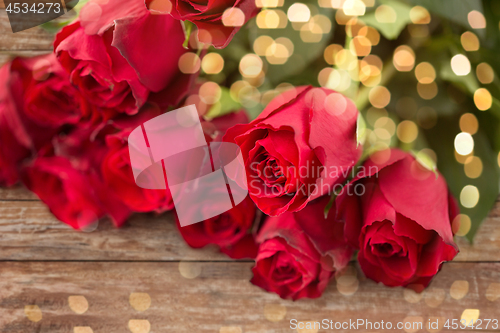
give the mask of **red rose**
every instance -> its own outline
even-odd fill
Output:
[[[36,194],[49,208],[54,215],[60,220],[76,229],[81,229],[97,221],[104,213],[103,209],[99,201],[94,192],[94,187],[85,174],[74,168],[69,160],[63,157],[38,157],[31,165],[24,169],[23,176],[23,181],[27,188]]]
[[[201,222],[182,227],[177,218],[177,225],[180,232],[185,241],[193,248],[200,248],[210,244],[218,246],[222,252],[235,259],[248,258],[255,258],[257,252],[257,248],[252,230],[253,223],[256,218],[256,208],[249,196],[235,207],[224,213]],[[201,122],[207,143],[214,142],[220,142],[227,129],[239,123],[248,123],[248,117],[243,109],[208,121],[202,119]],[[215,186],[210,195],[213,196],[221,196],[221,201],[223,201],[223,196],[227,196],[227,191],[219,192]],[[193,202],[191,194],[188,199]],[[192,164],[198,166],[197,162]]]
[[[52,137],[62,125],[75,124],[92,113],[91,109],[76,89],[71,85],[67,74],[62,68],[53,54],[29,58],[15,58],[0,69],[0,183],[11,185],[17,182],[20,163],[49,142]]]
[[[104,183],[108,191],[114,192],[116,198],[122,202],[130,211],[137,212],[156,212],[160,213],[173,208],[173,204],[172,197],[169,190],[160,190],[144,189],[138,186],[135,182],[131,166],[128,144],[126,140],[130,133],[128,129],[117,134],[106,136],[107,153],[101,163],[101,171]]]
[[[341,95],[331,90],[307,86],[293,89],[274,99],[256,119],[247,125],[238,125],[230,129],[224,137],[225,141],[234,142],[240,146],[244,158],[250,196],[261,210],[267,214],[275,216],[288,211],[293,212],[301,210],[312,200],[332,191],[334,186],[342,182],[360,157],[361,149],[357,148],[355,131],[358,112],[353,103]]]
[[[294,300],[305,297],[312,298],[320,297],[332,276],[347,265],[352,255],[353,251],[342,238],[342,223],[336,222],[332,213],[326,220],[323,214],[325,206],[330,197],[323,197],[306,206],[302,211],[295,213],[286,213],[278,217],[271,217],[266,220],[257,238],[260,244],[255,266],[252,269],[254,276],[250,282],[268,291],[277,293],[280,297]],[[309,226],[308,231],[304,230],[301,226]]]
[[[218,48],[226,47],[240,27],[258,13],[259,9],[256,6],[254,0],[235,0],[213,1],[196,2],[183,0],[172,0],[171,8],[157,8],[156,4],[162,1],[147,0],[148,7],[154,12],[169,12],[175,18],[183,21],[188,20],[195,24],[199,30],[198,37],[201,43],[211,44]]]
[[[81,12],[79,20],[63,29],[57,36],[54,45],[55,51],[62,65],[70,74],[71,80],[94,105],[113,109],[133,115],[148,99],[157,102],[162,108],[178,104],[185,95],[194,76],[183,75],[178,68],[178,60],[186,51],[182,46],[184,35],[181,24],[168,15],[153,15],[147,10],[142,0],[110,0],[105,3],[97,0],[87,3]]]
[[[359,249],[358,262],[367,277],[390,286],[406,286],[412,283],[426,287],[436,273],[440,270],[442,263],[453,259],[458,251],[453,239],[451,222],[458,213],[457,204],[449,192],[444,177],[425,168],[409,154],[396,149],[377,152],[365,162],[356,176],[337,198],[338,215],[345,223],[345,234],[350,243]]]
[[[251,230],[256,216],[256,209],[255,205],[249,197],[248,197],[235,207],[228,211],[220,215],[201,222],[182,227],[177,219],[177,226],[182,236],[188,245],[194,248],[201,248],[211,244],[218,246],[222,252],[235,259],[250,258],[255,258],[257,251],[257,247]]]

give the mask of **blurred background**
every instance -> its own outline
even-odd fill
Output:
[[[309,85],[326,87],[340,92],[353,100],[363,114],[358,127],[358,137],[364,144],[368,152],[389,146],[396,146],[413,152],[420,160],[431,168],[436,166],[445,177],[460,205],[461,213],[452,226],[457,234],[472,239],[479,225],[491,209],[499,192],[500,138],[499,134],[500,106],[499,71],[500,63],[497,59],[500,48],[500,1],[463,0],[445,1],[419,0],[326,0],[312,1],[256,0],[262,11],[239,31],[227,48],[220,50],[211,47],[203,51],[208,53],[200,60],[200,55],[205,46],[197,43],[194,32],[188,44],[197,51],[186,54],[178,63],[184,73],[194,73],[201,68],[201,83],[198,91],[188,97],[188,104],[195,103],[208,119],[243,107],[255,118],[275,96],[294,86]]]

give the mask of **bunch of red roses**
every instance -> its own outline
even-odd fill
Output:
[[[214,218],[178,229],[188,244],[197,248],[213,243],[232,258],[255,258],[253,283],[284,298],[320,297],[332,277],[347,265],[357,249],[359,263],[366,276],[389,286],[414,285],[427,286],[444,261],[452,260],[457,253],[450,222],[459,212],[443,178],[437,171],[426,169],[411,154],[395,149],[378,151],[361,162],[362,148],[356,140],[357,109],[350,100],[331,90],[299,86],[275,98],[257,118],[249,123],[244,111],[203,122],[206,140],[234,142],[241,148],[245,161],[249,196],[235,208]],[[182,46],[185,37],[184,27],[180,20],[188,20],[197,25],[200,41],[220,47],[227,45],[242,23],[257,13],[254,0],[229,0],[204,4],[180,0],[171,1],[169,9],[156,1],[126,0],[93,0],[82,9],[79,19],[66,27],[57,35],[52,54],[30,58],[16,58],[0,69],[0,183],[9,186],[20,181],[46,203],[57,218],[77,229],[81,229],[107,215],[119,227],[134,212],[163,212],[174,208],[169,191],[140,189],[134,182],[126,139],[134,128],[168,110],[181,106],[187,96],[196,86],[197,75],[181,73],[178,61],[187,50]],[[223,21],[239,21],[243,21],[228,27]]]

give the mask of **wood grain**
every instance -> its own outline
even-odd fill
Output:
[[[213,248],[207,248],[199,250],[189,248],[184,242],[177,231],[171,214],[166,214],[159,216],[144,214],[133,216],[125,227],[117,229],[108,221],[101,221],[96,231],[86,232],[76,231],[56,219],[40,201],[0,201],[0,260],[64,260],[87,261],[103,260],[120,261],[147,261],[210,260],[231,260]]]
[[[33,50],[52,50],[52,46],[54,38],[54,35],[50,34],[39,27],[35,27],[27,30],[15,33],[12,32],[7,14],[4,9],[0,9],[0,51],[8,51]]]
[[[157,217],[145,214],[135,215],[122,229],[116,229],[109,222],[103,221],[95,232],[89,233],[77,232],[57,220],[42,203],[38,201],[35,195],[20,187],[10,189],[0,189],[0,260],[137,260],[141,261],[146,260],[163,261],[189,259],[196,260],[230,260],[212,250],[192,250],[187,247],[178,233],[169,214]],[[454,261],[488,261],[500,261],[500,200],[477,232],[473,245],[463,237],[455,237],[461,251]]]
[[[72,332],[75,326],[89,326],[95,332],[117,333],[127,332],[128,321],[135,319],[148,320],[151,326],[151,332],[256,332],[291,332],[289,319],[320,321],[325,318],[337,321],[364,319],[394,323],[407,320],[427,322],[429,318],[459,319],[465,309],[479,309],[481,319],[498,319],[500,299],[493,301],[490,284],[500,282],[500,263],[455,263],[447,264],[425,292],[419,296],[409,298],[401,288],[387,288],[359,276],[359,286],[353,294],[344,296],[333,280],[324,295],[316,300],[285,301],[250,284],[252,263],[186,263],[181,267],[176,263],[14,263],[3,263],[0,273],[0,330],[4,333],[37,332],[41,333]],[[129,305],[129,294],[134,293],[148,293],[151,299],[151,307],[141,313]],[[68,305],[68,296],[83,295],[89,304],[88,311],[82,314],[75,314]],[[451,285],[458,280],[468,282],[468,291],[462,299],[453,299],[450,294]],[[35,323],[27,319],[24,310],[25,305],[37,305],[42,312],[42,319]],[[270,305],[280,305],[282,310],[274,313],[285,313],[281,321],[273,322],[266,319]],[[186,270],[196,271],[200,275],[192,279],[184,278]],[[417,303],[410,303],[406,299],[412,300]],[[375,330],[381,333],[388,330]],[[345,332],[355,330],[339,330]]]

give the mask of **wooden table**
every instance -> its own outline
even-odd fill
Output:
[[[340,322],[361,319],[377,322],[424,322],[423,329],[406,328],[406,332],[437,332],[425,323],[439,319],[440,329],[447,319],[459,319],[478,312],[481,319],[500,319],[500,201],[495,207],[475,238],[475,244],[471,245],[463,238],[457,239],[461,252],[453,262],[447,264],[424,293],[418,294],[399,288],[387,288],[368,280],[353,266],[329,286],[324,295],[318,300],[285,301],[250,284],[252,261],[233,261],[213,249],[193,250],[184,244],[169,216],[137,215],[122,229],[115,229],[110,223],[102,222],[92,233],[77,232],[57,221],[42,203],[24,189],[0,189],[0,329],[1,333],[62,332],[86,333],[207,332],[231,333],[250,332],[315,332],[319,330],[292,330],[289,321],[319,321],[326,319]],[[53,37],[38,28],[12,34],[5,11],[0,9],[0,64],[13,54],[26,56],[50,52]],[[373,329],[369,332],[399,331],[403,330]],[[348,328],[337,331],[353,331]]]

